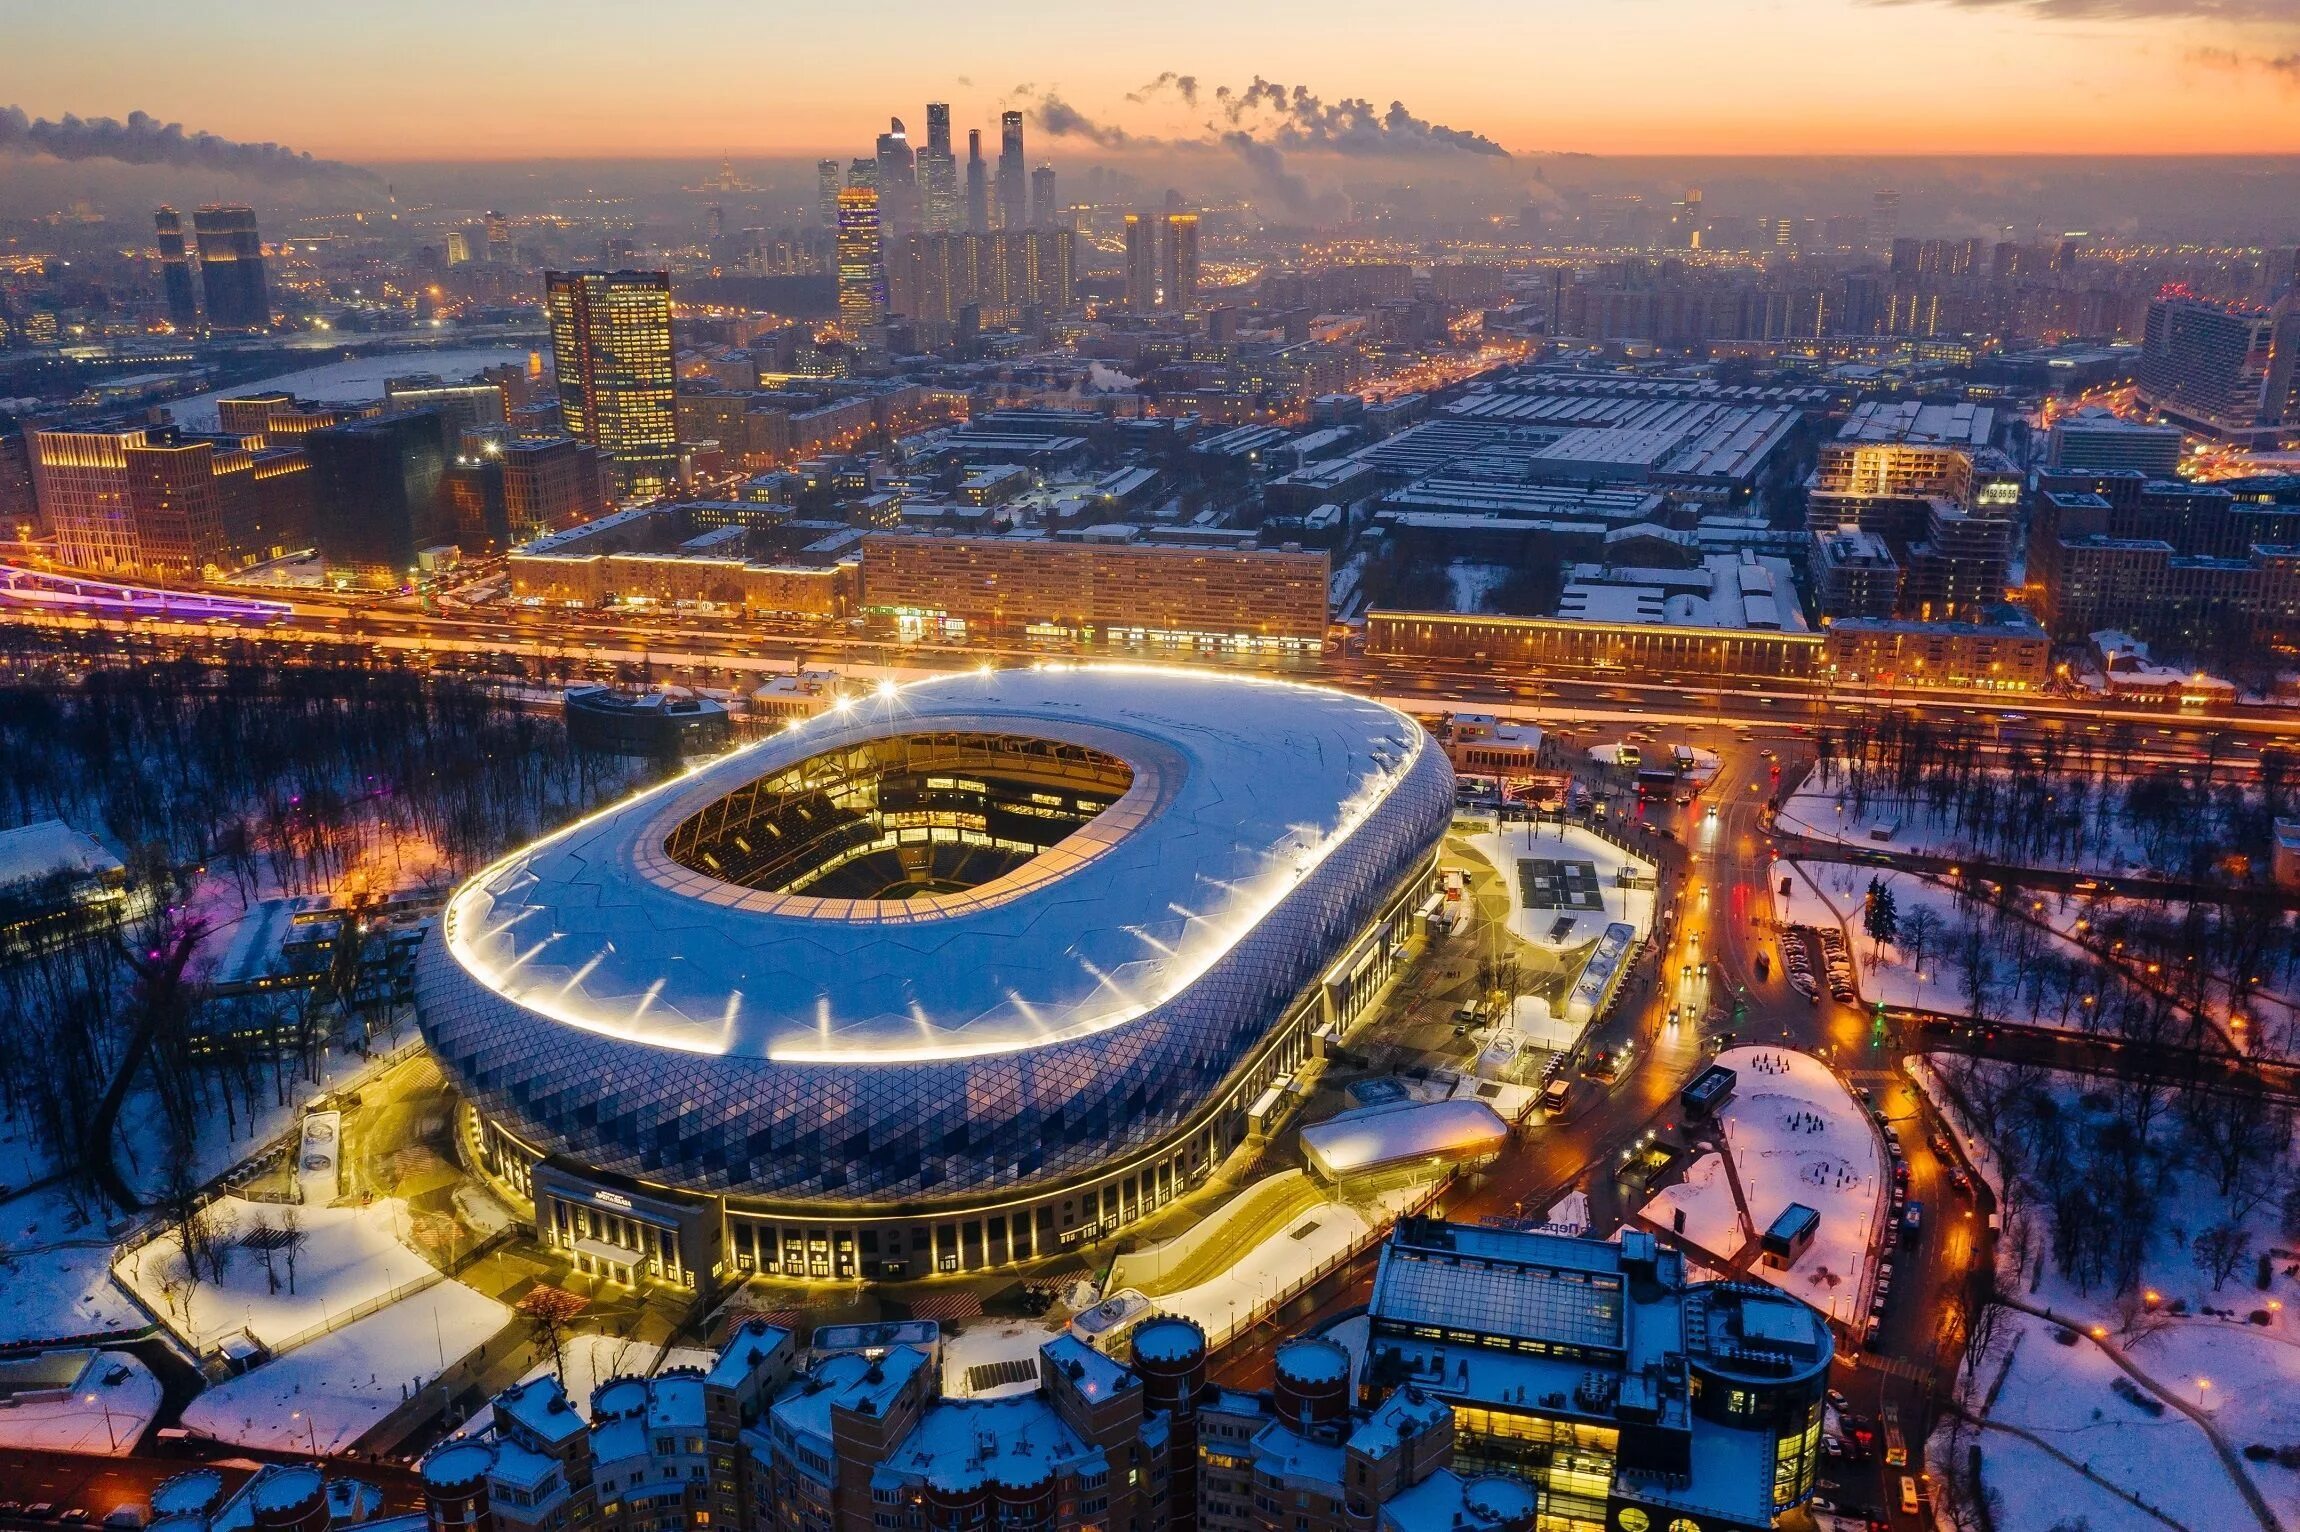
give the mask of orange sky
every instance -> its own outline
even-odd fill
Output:
[[[1163,69],[1240,86],[1257,73],[1333,97],[1357,94],[1493,138],[1510,149],[1629,153],[2300,152],[2300,19],[2291,0],[1665,0],[1381,0],[1160,1],[1157,5],[974,3],[829,6],[792,0],[400,0],[391,6],[287,6],[238,0],[79,0],[12,10],[0,59],[0,99],[37,115],[150,113],[210,131],[354,160],[853,152],[898,111],[923,135],[923,100],[950,99],[960,126],[988,125],[1024,84],[1136,133],[1201,136],[1208,113],[1124,98]]]

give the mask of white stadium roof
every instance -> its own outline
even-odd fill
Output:
[[[684,1052],[800,1063],[940,1062],[1037,1047],[1105,1032],[1160,1005],[1203,975],[1390,795],[1429,742],[1412,720],[1380,704],[1332,691],[1240,675],[1144,667],[1052,667],[936,678],[860,700],[719,759],[499,861],[454,896],[446,923],[451,952],[468,975],[521,1008],[589,1032]],[[1115,755],[1133,768],[1134,784],[1104,813],[1021,868],[972,890],[902,902],[814,898],[742,888],[669,860],[662,844],[679,821],[759,777],[845,744],[933,730],[978,730],[1059,740]]]

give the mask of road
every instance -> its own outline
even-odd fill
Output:
[[[732,686],[804,662],[912,676],[942,670],[1080,657],[1071,645],[1034,641],[904,642],[862,630],[861,623],[553,610],[507,606],[427,612],[386,604],[297,597],[290,617],[268,627],[133,619],[0,605],[0,624],[104,635],[173,652],[210,652],[239,641],[306,654],[347,645],[381,657],[399,656],[441,667],[546,679],[594,676]],[[2205,713],[2107,705],[2088,698],[2023,694],[2008,702],[1960,693],[1838,687],[1817,693],[1809,687],[1502,673],[1461,661],[1389,658],[1330,648],[1280,659],[1267,668],[1364,692],[1422,713],[1475,708],[1529,716],[1779,728],[1829,726],[1854,708],[1893,709],[1971,728],[1983,749],[2002,750],[2058,741],[2069,750],[2090,742],[2136,764],[2200,762],[2209,756],[2231,770],[2250,771],[2263,744],[2288,740],[2300,726],[2300,710],[2246,707]],[[1108,657],[1223,664],[1219,652],[1173,649]]]
[[[1829,1057],[1852,1086],[1868,1088],[1907,1149],[1911,1195],[1929,1211],[1918,1238],[1894,1250],[1893,1294],[1872,1352],[1841,1344],[1832,1383],[1856,1414],[1875,1417],[1887,1401],[1898,1407],[1913,1450],[1922,1439],[1932,1384],[1953,1379],[1969,1280],[1985,1216],[1951,1191],[1947,1173],[1926,1140],[1934,1125],[1895,1064],[1905,1048],[1897,1035],[1878,1036],[1871,1016],[1858,1007],[1809,1003],[1784,982],[1767,890],[1773,842],[1763,823],[1779,763],[1791,781],[1803,768],[1806,745],[1797,729],[1778,723],[1741,732],[1709,727],[1691,741],[1721,757],[1716,779],[1688,805],[1656,805],[1645,840],[1660,871],[1663,927],[1656,960],[1634,972],[1624,999],[1593,1037],[1591,1047],[1632,1046],[1633,1067],[1609,1089],[1584,1079],[1560,1120],[1536,1128],[1473,1184],[1449,1197],[1443,1212],[1452,1219],[1536,1218],[1577,1185],[1589,1193],[1594,1227],[1617,1227],[1639,1199],[1617,1183],[1612,1170],[1646,1133],[1676,1138],[1679,1092],[1731,1031],[1738,1041],[1776,1042]],[[1213,1378],[1231,1388],[1267,1387],[1273,1349],[1289,1335],[1345,1315],[1368,1301],[1375,1256],[1371,1253],[1215,1358]],[[1922,1524],[1898,1515],[1898,1476],[1874,1456],[1866,1462],[1829,1461],[1819,1491],[1841,1507],[1870,1509],[1898,1529]],[[1600,733],[1583,730],[1574,748],[1599,742]],[[1675,743],[1683,732],[1662,729],[1657,744]]]

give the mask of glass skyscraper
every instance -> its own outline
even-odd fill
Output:
[[[607,458],[619,499],[648,498],[674,487],[678,479],[678,439],[674,412],[675,362],[669,279],[666,272],[546,272],[554,366],[563,423],[568,433],[593,445]]]

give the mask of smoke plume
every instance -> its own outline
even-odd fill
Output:
[[[335,175],[376,179],[373,172],[336,161],[324,160],[272,143],[240,143],[203,132],[187,132],[179,123],[163,123],[141,111],[131,112],[125,122],[107,117],[84,119],[68,113],[58,121],[30,118],[19,106],[0,107],[0,154],[45,155],[72,161],[103,159],[138,165],[167,165],[273,179],[310,179]]]

